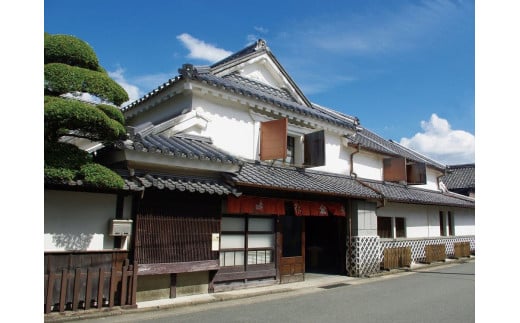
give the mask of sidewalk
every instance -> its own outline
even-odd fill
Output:
[[[45,322],[65,322],[78,320],[99,318],[116,315],[122,315],[145,311],[153,311],[177,308],[187,306],[191,306],[216,302],[220,302],[272,294],[298,292],[301,293],[309,293],[317,291],[324,288],[331,288],[345,284],[351,285],[367,283],[382,277],[411,272],[419,270],[426,270],[429,268],[474,261],[474,255],[469,258],[457,259],[448,259],[444,262],[440,262],[429,264],[412,264],[410,268],[400,269],[385,271],[366,277],[352,277],[336,275],[305,273],[305,281],[285,284],[275,284],[267,286],[243,289],[207,294],[184,296],[172,299],[164,299],[137,303],[137,308],[127,309],[123,309],[119,307],[109,308],[100,310],[96,309],[76,312],[54,313],[47,314],[43,317]]]

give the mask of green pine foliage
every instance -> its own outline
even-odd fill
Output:
[[[101,188],[106,187],[117,188],[121,188],[124,186],[124,182],[122,178],[114,172],[106,167],[99,164],[93,163],[88,163],[80,167],[79,175],[82,179],[84,183]]]
[[[61,63],[50,63],[44,65],[45,83],[45,90],[46,94],[57,95],[68,93],[80,92],[92,94],[106,101],[112,102],[117,105],[119,105],[128,100],[128,95],[125,90],[105,73],[100,72],[87,69],[81,67],[71,66]]]
[[[55,35],[44,33],[44,115],[45,129],[44,133],[45,151],[44,176],[50,180],[65,181],[80,180],[91,186],[103,188],[121,189],[124,185],[123,179],[113,171],[92,161],[92,156],[74,145],[60,142],[64,136],[84,138],[94,141],[106,143],[116,140],[126,138],[126,131],[124,125],[124,117],[120,110],[116,107],[128,100],[128,95],[124,89],[112,79],[100,65],[97,56],[91,46],[82,40],[70,35]],[[63,98],[63,94],[76,94],[79,93],[88,93],[103,100],[103,104],[93,104],[70,98]]]
[[[71,66],[75,66],[96,71],[105,72],[103,68],[99,65],[98,59],[92,47],[82,40],[70,35],[53,35],[46,33],[44,35],[44,64],[55,63],[62,63]]]
[[[48,99],[44,107],[45,139],[55,141],[61,136],[67,135],[76,130],[76,136],[83,137],[96,141],[111,141],[119,139],[124,139],[126,135],[126,131],[123,124],[113,119],[123,117],[117,115],[113,110],[109,110],[108,114],[103,111],[108,110],[105,105],[100,109],[98,106],[76,100],[60,98]]]

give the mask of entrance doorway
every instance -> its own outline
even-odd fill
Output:
[[[347,228],[346,221],[346,217],[331,216],[323,217],[311,217],[305,217],[305,226],[307,229],[305,233],[305,238],[306,246],[305,250],[306,254],[305,271],[313,273],[336,274],[346,274],[346,235]]]
[[[295,216],[292,202],[286,202],[285,208],[286,214],[280,218],[278,231],[281,233],[281,240],[277,247],[278,247],[281,252],[279,263],[280,269],[280,282],[285,283],[305,280],[304,279],[305,267],[305,223],[304,218]]]

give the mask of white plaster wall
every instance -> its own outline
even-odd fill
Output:
[[[405,217],[406,233],[407,238],[427,237],[430,236],[428,220],[428,209],[426,206],[395,203],[387,203],[386,206],[377,209],[377,215],[387,217]]]
[[[147,122],[151,122],[154,124],[158,124],[173,118],[181,114],[185,110],[189,110],[191,107],[191,94],[179,94],[181,95],[176,95],[172,98],[164,101],[158,104],[151,109],[144,111],[140,113],[136,116],[132,117],[132,119],[127,121],[127,125],[132,126],[136,126]],[[180,84],[175,87],[182,87]],[[166,93],[161,95],[166,95]]]
[[[329,172],[339,174],[348,174],[350,169],[349,162],[349,155],[346,148],[342,144],[340,136],[329,132],[325,132],[325,139],[326,143],[325,147],[326,165],[312,168],[312,169],[317,170]]]
[[[438,171],[432,169],[427,166],[426,169],[426,177],[427,183],[424,185],[417,185],[417,187],[433,190],[438,190],[438,184],[437,179],[442,173]]]
[[[98,250],[113,249],[114,243],[114,239],[108,235],[109,219],[115,218],[116,212],[116,203],[117,197],[113,194],[106,194],[45,190],[44,197],[44,251],[84,250]],[[124,205],[128,206],[128,200],[126,200]]]
[[[398,217],[404,217],[406,225],[406,234],[408,238],[440,237],[440,229],[439,212],[443,211],[446,217],[445,222],[447,233],[447,217],[448,211],[455,215],[455,236],[470,235],[475,235],[474,209],[470,209],[409,204],[395,203],[389,203],[385,206],[377,209],[377,216]]]
[[[357,175],[357,177],[362,178],[376,180],[382,180],[382,169],[383,165],[382,162],[382,158],[370,153],[365,152],[361,151],[361,152],[355,154],[353,158],[353,170]],[[351,154],[354,150],[349,148]],[[348,158],[350,159],[350,154]]]
[[[233,155],[249,159],[255,159],[258,131],[253,120],[246,107],[241,107],[237,105],[234,107],[224,106],[209,100],[205,97],[196,96],[193,101],[194,108],[201,112],[201,114],[209,120],[206,129],[201,129],[200,135],[209,137],[213,140],[213,144]],[[214,101],[217,98],[211,97]]]
[[[451,211],[454,216],[455,230],[455,235],[475,235],[475,213],[474,209],[466,209],[458,208]]]

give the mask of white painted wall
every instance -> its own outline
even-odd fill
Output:
[[[406,226],[406,238],[440,237],[440,229],[439,212],[443,210],[445,217],[450,212],[455,215],[455,236],[470,235],[475,235],[474,209],[455,208],[413,204],[393,203],[387,203],[386,206],[377,209],[377,216],[394,217],[404,217]],[[447,217],[445,223],[447,231]]]
[[[53,190],[45,190],[44,195],[44,251],[88,250],[88,251],[113,249],[114,245],[114,238],[108,235],[109,220],[115,218],[116,214],[116,206],[117,196],[114,194],[107,194],[61,191]],[[124,200],[124,218],[130,218],[131,214],[131,198],[129,197]]]
[[[342,144],[340,136],[336,134],[328,132],[325,132],[325,147],[326,165],[312,168],[312,169],[316,170],[329,172],[339,174],[348,174],[350,168],[349,163],[349,155],[346,148]]]
[[[353,170],[357,175],[357,177],[362,178],[375,180],[382,181],[382,168],[383,166],[382,157],[368,152],[360,152],[355,154],[353,158]],[[348,148],[350,154],[355,151],[354,149]],[[350,160],[350,155],[348,157]]]
[[[255,159],[256,148],[257,144],[257,132],[254,121],[246,107],[241,107],[238,103],[234,106],[224,106],[208,99],[216,100],[217,98],[211,96],[211,93],[204,96],[196,96],[193,100],[193,107],[209,120],[206,129],[201,129],[199,134],[203,136],[209,137],[213,140],[213,144],[233,155],[249,159]]]
[[[426,185],[416,185],[416,187],[433,190],[437,190],[439,189],[438,185],[437,178],[443,174],[440,171],[432,169],[427,166],[426,169],[426,177],[427,181]]]
[[[456,208],[452,210],[452,215],[453,213],[455,217],[454,221],[455,223],[455,235],[475,235],[475,214],[474,209],[468,209]]]

